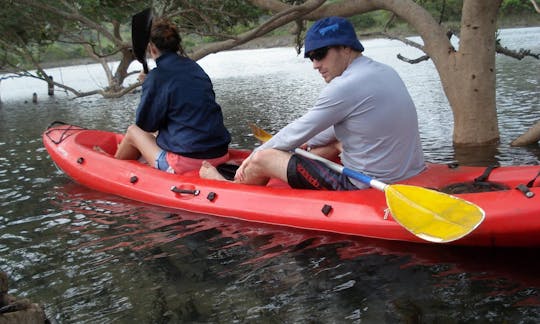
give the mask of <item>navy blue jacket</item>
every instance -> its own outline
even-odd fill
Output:
[[[136,112],[136,123],[139,127],[148,132],[160,131],[157,137],[157,143],[159,147],[166,151],[194,158],[215,158],[224,155],[231,140],[230,134],[224,125],[221,107],[216,102],[212,84],[210,79],[201,67],[194,61],[171,52],[165,52],[156,59],[157,67],[150,71],[142,85],[142,91],[141,100]]]

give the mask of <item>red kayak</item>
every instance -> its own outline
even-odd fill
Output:
[[[426,243],[430,243],[412,234],[388,215],[385,194],[375,189],[341,192],[290,189],[287,184],[273,180],[266,186],[254,186],[235,184],[229,182],[201,179],[196,171],[180,175],[166,173],[134,160],[117,160],[112,157],[123,135],[111,132],[85,129],[77,126],[61,124],[49,127],[43,134],[43,142],[55,164],[76,182],[93,189],[149,204],[254,222],[382,239]],[[426,171],[402,183],[446,192],[477,205],[485,212],[485,220],[468,235],[449,244],[476,246],[522,247],[540,247],[540,176],[540,166],[510,166],[494,168],[454,166],[430,163]],[[231,163],[239,164],[251,151],[230,149]]]

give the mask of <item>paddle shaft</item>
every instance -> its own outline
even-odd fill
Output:
[[[371,186],[372,187],[379,190],[384,191],[387,185],[380,181],[374,179],[362,173],[345,167],[339,164],[333,162],[320,156],[299,148],[296,148],[294,152],[305,157],[322,162],[330,168],[335,171],[343,174],[351,178],[353,178]]]

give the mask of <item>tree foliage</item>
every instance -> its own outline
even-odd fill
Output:
[[[178,0],[174,1],[161,1],[163,6],[157,6],[156,11],[157,15],[171,18],[179,27],[181,33],[194,34],[213,37],[217,40],[223,40],[246,28],[252,27],[265,12],[245,1],[237,0],[211,0],[201,1],[191,0],[181,1]]]
[[[141,1],[125,1],[121,2],[92,0],[78,1],[69,1],[23,0],[15,1],[1,0],[3,6],[1,27],[3,31],[0,37],[0,55],[3,59],[1,65],[9,68],[19,74],[42,79],[51,82],[41,65],[43,55],[52,44],[76,44],[87,50],[86,54],[102,64],[109,80],[109,89],[92,91],[88,94],[100,93],[105,95],[110,89],[119,90],[126,75],[125,71],[119,69],[114,74],[106,64],[108,58],[118,53],[122,53],[123,65],[128,65],[133,59],[130,53],[130,42],[125,42],[122,36],[121,28],[128,23],[132,12],[140,9],[143,5]],[[77,95],[84,95],[66,85],[55,83],[57,85]],[[30,68],[37,69],[33,73]]]

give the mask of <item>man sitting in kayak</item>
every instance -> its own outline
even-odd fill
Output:
[[[328,17],[315,22],[306,34],[304,55],[311,60],[327,84],[321,93],[315,105],[304,115],[286,126],[268,141],[256,149],[238,168],[234,181],[239,183],[265,185],[270,178],[277,178],[287,182],[293,188],[329,190],[352,190],[366,188],[364,184],[330,169],[324,163],[306,158],[290,152],[299,146],[329,159],[340,158],[345,167],[362,172],[375,179],[388,183],[399,181],[416,175],[426,168],[420,140],[416,110],[413,102],[402,80],[394,69],[362,55],[364,48],[358,39],[351,23],[341,17]],[[202,178],[223,179],[214,167],[204,162],[200,172]]]
[[[212,83],[208,76],[198,64],[186,56],[180,44],[181,38],[175,25],[166,20],[155,20],[152,25],[148,49],[157,66],[146,77],[142,86],[141,100],[136,113],[135,125],[129,126],[124,138],[119,145],[115,157],[119,159],[137,159],[141,156],[156,168],[169,172],[180,173],[199,169],[205,160],[214,165],[222,164],[229,159],[228,148],[231,138],[230,134],[224,125],[221,108],[216,102]],[[154,136],[155,131],[158,135]]]

